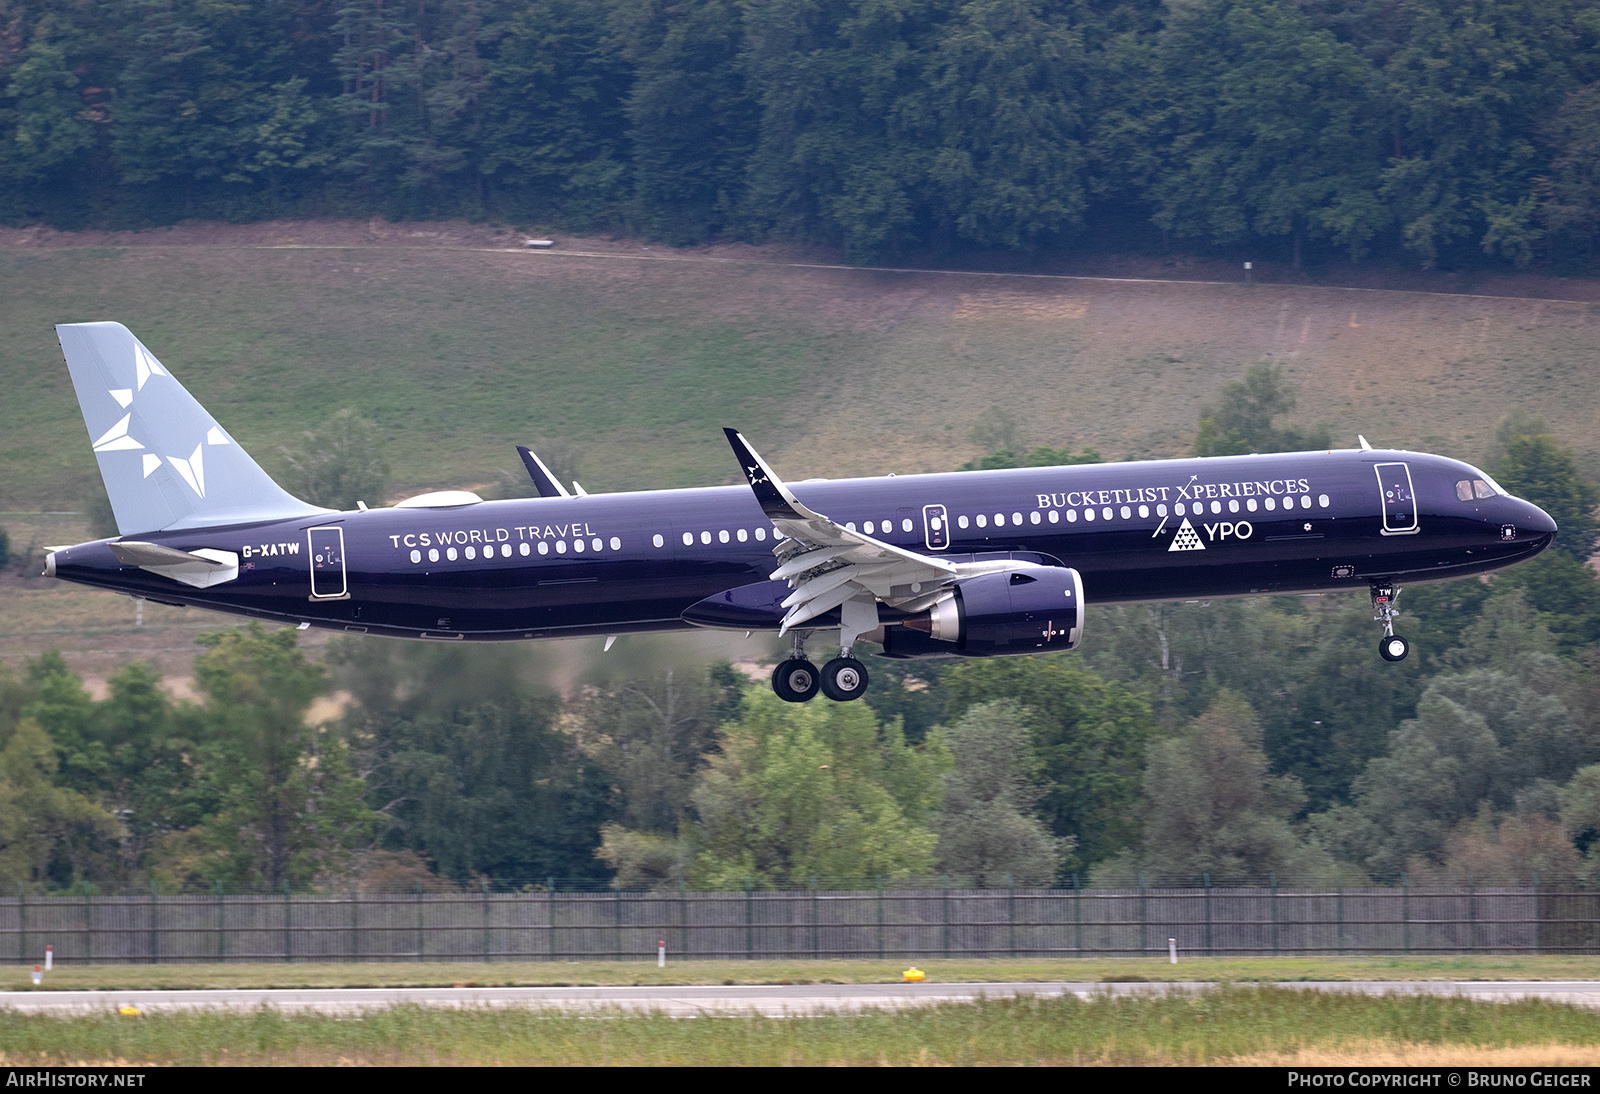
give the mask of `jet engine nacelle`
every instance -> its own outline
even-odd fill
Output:
[[[925,612],[904,620],[900,626],[885,628],[885,655],[893,657],[914,658],[946,655],[985,656],[1017,655],[1076,648],[1082,636],[1084,609],[1081,577],[1075,568],[1027,565],[963,580]]]

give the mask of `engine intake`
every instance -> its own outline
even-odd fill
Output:
[[[903,620],[901,626],[885,628],[885,655],[893,657],[928,657],[945,655],[988,656],[1016,655],[1075,648],[1080,643],[1085,612],[1080,574],[1073,568],[1021,564],[1007,571],[981,575],[961,582],[926,611]]]

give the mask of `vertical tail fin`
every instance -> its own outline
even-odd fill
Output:
[[[296,499],[278,486],[122,323],[58,324],[57,332],[120,532],[125,534],[289,518],[328,512]]]

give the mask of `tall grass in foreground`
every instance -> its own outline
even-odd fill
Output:
[[[4,1065],[123,1061],[129,1064],[493,1064],[542,1065],[675,1064],[693,1065],[1203,1063],[1395,1045],[1445,1047],[1600,1046],[1600,1015],[1574,1006],[1533,1001],[1501,1004],[1446,997],[1349,995],[1269,987],[1224,987],[1193,995],[1000,1000],[797,1018],[743,1016],[680,1018],[601,1011],[579,1014],[520,1009],[447,1010],[407,1006],[351,1017],[216,1012],[60,1018],[0,1013]]]

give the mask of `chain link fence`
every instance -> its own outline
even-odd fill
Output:
[[[1169,937],[1184,954],[1243,956],[1363,954],[1600,953],[1600,892],[1575,886],[1471,884],[1464,885],[1153,887],[1114,889],[1056,888],[810,888],[786,891],[567,891],[548,883],[533,891],[364,892],[331,893],[27,894],[0,899],[0,954],[36,964],[50,945],[59,963],[382,961],[634,960],[654,956],[660,943],[677,959],[1010,957],[1121,957],[1166,954]]]

